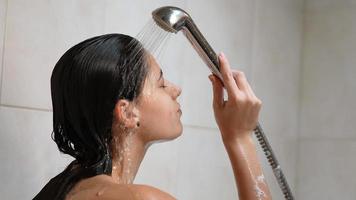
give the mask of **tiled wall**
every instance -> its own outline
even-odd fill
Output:
[[[3,55],[3,51],[5,27],[6,11],[7,1],[5,0],[0,0],[0,98],[1,96],[1,87],[2,69]]]
[[[175,5],[187,10],[191,15],[200,29],[217,52],[224,51],[234,68],[245,72],[255,92],[263,101],[260,121],[272,145],[292,187],[295,188],[295,178],[297,151],[299,80],[303,0],[275,0],[267,2],[260,0],[233,0],[215,1],[211,0],[159,1],[116,1],[112,0],[100,1],[75,1],[71,2],[38,0],[34,1],[18,0],[0,0],[0,23],[6,24],[6,36],[2,72],[2,78],[0,116],[0,157],[3,163],[0,167],[0,193],[8,199],[30,199],[53,176],[62,170],[71,158],[59,155],[55,145],[50,138],[52,120],[49,78],[55,63],[67,48],[84,39],[95,35],[112,32],[119,32],[135,36],[148,20],[153,9],[163,5]],[[171,142],[156,144],[150,147],[134,182],[153,185],[172,194],[179,199],[236,199],[237,193],[230,164],[224,149],[213,117],[211,84],[208,79],[209,71],[183,36],[179,34],[171,39],[162,61],[164,70],[169,79],[181,86],[183,90],[180,100],[182,104],[184,131],[181,137]],[[264,156],[259,152],[270,185],[275,199],[283,199],[273,176]],[[5,29],[1,25],[0,29],[1,43]],[[20,192],[14,188],[26,188]]]
[[[52,116],[51,112],[47,112],[34,110],[0,106],[0,126],[1,138],[0,142],[1,150],[0,156],[1,162],[1,169],[0,173],[1,181],[1,187],[0,191],[3,199],[31,199],[36,191],[40,189],[43,184],[48,181],[48,178],[54,176],[63,169],[70,160],[68,156],[60,155],[55,145],[50,139],[51,121]]]
[[[298,176],[298,199],[355,199],[356,177],[355,173],[356,163],[355,155],[356,151],[356,112],[356,86],[355,82],[356,72],[356,2],[345,0],[330,1],[318,0],[310,0],[306,2],[305,15],[305,36],[303,52],[302,84],[301,107],[301,135],[299,147]]]
[[[257,2],[255,14],[253,47],[251,63],[251,77],[256,94],[263,100],[260,122],[269,140],[292,189],[294,192],[296,178],[295,176],[297,151],[299,106],[299,98],[300,62],[302,35],[303,1],[289,0],[276,0],[268,1],[258,0]],[[274,199],[283,199],[280,189],[271,170],[263,155],[264,167]]]

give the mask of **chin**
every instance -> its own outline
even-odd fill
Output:
[[[167,137],[167,140],[173,140],[181,136],[183,131],[182,127],[179,127],[175,132],[171,132],[173,133]]]
[[[172,139],[175,139],[181,136],[183,132],[183,127],[184,126],[180,125],[179,130],[178,130],[176,135],[175,133],[175,137]]]
[[[155,136],[157,137],[151,138],[151,141],[161,141],[159,142],[169,141],[173,140],[181,136],[183,132],[183,128],[182,123],[180,123],[175,127],[170,130],[174,130],[173,131],[169,131],[169,133],[166,133],[168,132]]]
[[[176,132],[176,134],[173,134],[168,137],[163,138],[152,141],[149,143],[159,143],[172,141],[174,140],[182,135],[182,131],[178,131],[180,132]]]

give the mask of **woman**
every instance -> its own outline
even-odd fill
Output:
[[[88,39],[70,48],[60,59],[53,70],[51,80],[51,88],[53,111],[53,131],[52,136],[60,151],[76,158],[62,173],[51,179],[34,199],[59,199],[76,200],[87,199],[144,200],[168,200],[175,199],[171,195],[151,186],[132,184],[141,162],[148,147],[155,141],[172,140],[180,136],[182,132],[182,125],[180,120],[181,112],[177,98],[181,93],[181,89],[164,78],[161,69],[149,52],[144,49],[139,41],[129,36],[120,34],[108,34]],[[216,121],[220,130],[223,142],[230,158],[240,199],[271,199],[267,184],[263,181],[263,176],[251,135],[257,123],[261,102],[253,93],[243,73],[231,70],[226,58],[222,54],[219,56],[224,82],[213,75],[208,76],[212,81],[214,97],[213,105]],[[228,101],[223,100],[223,84],[228,91]]]

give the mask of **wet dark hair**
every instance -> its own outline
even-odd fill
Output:
[[[111,129],[113,121],[113,112],[116,102],[121,99],[126,99],[130,101],[136,100],[143,88],[144,82],[148,72],[146,55],[141,43],[132,37],[121,34],[107,34],[88,39],[70,48],[59,60],[53,70],[51,78],[51,89],[53,113],[53,128],[52,137],[61,152],[72,156],[76,159],[67,166],[65,170],[50,180],[34,199],[38,200],[47,199],[63,200],[76,183],[82,179],[102,174],[111,175],[112,163],[111,141],[112,137]]]

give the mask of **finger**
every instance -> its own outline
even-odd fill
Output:
[[[252,91],[245,75],[244,72],[235,70],[233,70],[233,76],[240,90],[247,94],[248,96],[253,97],[254,97],[254,95]]]
[[[252,89],[252,88],[247,79],[244,73],[243,74],[243,75],[245,83],[246,90],[253,96],[251,97],[257,98],[253,90]]]
[[[248,90],[252,95],[254,98],[257,98],[254,92],[249,84],[248,85]]]
[[[227,59],[223,53],[220,53],[219,57],[220,65],[220,71],[223,78],[223,83],[226,89],[228,94],[228,98],[234,97],[233,98],[237,97],[239,90],[238,86],[237,86],[234,78],[229,64]]]
[[[211,74],[210,76],[209,74],[209,79],[211,80],[213,89],[213,106],[216,107],[222,107],[224,102],[223,90],[223,86],[222,84],[218,79],[215,75]]]

